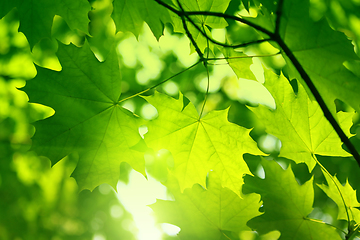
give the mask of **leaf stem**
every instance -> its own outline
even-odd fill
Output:
[[[275,56],[280,54],[280,52],[278,52],[274,54],[263,55],[259,55],[243,56],[229,57],[225,57],[211,58],[207,58],[207,60],[222,60],[237,59],[246,58],[261,57],[270,57]]]
[[[198,54],[200,58],[200,61],[204,62],[205,65],[205,60],[203,54],[191,34],[187,26],[184,15],[180,14],[182,15],[179,15],[181,18],[184,29],[186,33],[186,34],[190,40],[193,45],[194,45],[195,49]],[[184,12],[184,10],[179,0],[177,0],[178,3],[182,13]]]
[[[210,82],[210,76],[208,66],[209,54],[210,50],[209,45],[209,38],[207,41],[207,46],[208,50],[207,52],[206,61],[204,63],[205,69],[206,67],[207,77],[207,87],[204,100],[203,103],[202,108],[199,115],[199,119],[198,119],[199,121],[203,113],[205,107],[209,92]]]
[[[324,172],[328,175],[335,185],[338,191],[344,205],[345,210],[346,212],[348,223],[348,231],[350,234],[351,230],[351,225],[350,216],[348,211],[348,207],[347,206],[343,195],[340,188],[334,178],[322,164],[318,160],[315,154],[312,154],[312,156],[313,158],[323,171]]]
[[[308,217],[304,218],[304,220],[315,222],[324,224],[334,228],[344,233],[345,234],[347,234],[345,231],[331,224],[318,220],[310,218],[306,218]]]

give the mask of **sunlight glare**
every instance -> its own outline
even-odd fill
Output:
[[[144,119],[149,120],[155,119],[158,115],[158,111],[157,110],[153,105],[147,103],[143,105],[141,109],[141,115]]]
[[[157,181],[150,176],[148,176],[148,180],[141,174],[133,170],[130,174],[129,178],[130,178],[128,186],[122,182],[118,182],[117,187],[118,192],[117,196],[123,205],[133,216],[134,221],[139,231],[137,237],[138,240],[162,240],[162,231],[156,225],[152,209],[148,205],[155,203],[157,199],[166,199],[166,188]]]
[[[161,226],[162,230],[168,235],[171,236],[175,236],[179,233],[181,229],[179,227],[172,224],[164,223],[162,223]]]
[[[246,100],[252,103],[257,104],[261,104],[275,110],[276,106],[275,101],[270,93],[261,83],[256,81],[239,78],[239,84],[240,86],[238,90],[237,95],[240,100]]]

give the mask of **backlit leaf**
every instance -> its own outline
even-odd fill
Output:
[[[250,130],[228,122],[227,118],[228,110],[210,112],[205,116],[200,119],[196,110],[192,103],[184,106],[183,101],[183,96],[181,93],[178,100],[160,93],[155,93],[155,95],[144,98],[158,110],[159,117],[147,124],[149,131],[145,136],[145,141],[149,147],[157,151],[161,149],[167,149],[172,153],[175,165],[173,171],[179,182],[181,191],[197,183],[204,186],[207,173],[213,169],[221,179],[222,186],[227,187],[237,193],[238,193],[243,182],[242,175],[251,174],[242,156],[246,153],[260,155],[264,154],[257,148],[256,144],[249,135]]]
[[[116,25],[117,31],[129,31],[133,32],[135,36],[138,36],[143,26],[145,21],[149,26],[156,38],[159,39],[163,32],[164,28],[164,24],[171,21],[169,11],[162,6],[157,3],[153,0],[114,0],[113,5],[114,9],[112,15]]]
[[[304,68],[324,99],[330,109],[335,112],[334,100],[339,99],[352,106],[358,113],[360,109],[360,84],[359,86],[360,79],[347,69],[343,64],[347,61],[359,60],[354,51],[354,47],[344,34],[333,30],[324,18],[316,22],[309,17],[309,1],[297,0],[285,0],[282,12],[280,27],[280,33],[285,42]]]
[[[289,82],[283,75],[278,76],[269,70],[265,70],[265,86],[275,99],[276,105],[276,110],[271,110],[263,106],[253,107],[249,107],[261,120],[265,126],[267,132],[275,136],[281,140],[282,146],[280,152],[280,156],[291,159],[298,163],[305,162],[311,171],[316,164],[312,156],[314,154],[329,156],[340,156],[345,157],[351,155],[341,148],[342,142],[330,124],[324,116],[319,106],[316,102],[309,99],[303,87],[299,83],[297,95],[295,94]],[[350,136],[350,128],[352,124],[352,119],[353,113],[339,112],[338,117],[340,124],[347,135]]]
[[[336,176],[332,176],[332,179],[326,172],[322,171],[325,177],[328,185],[322,184],[317,184],[328,196],[330,198],[336,203],[339,209],[338,215],[338,219],[348,220],[344,204],[344,200],[349,214],[350,220],[354,220],[359,223],[360,219],[360,212],[358,208],[360,204],[357,199],[356,194],[356,190],[354,190],[348,182],[343,186],[339,181]],[[340,195],[338,188],[340,189],[341,193]],[[341,196],[342,194],[343,198],[343,200]]]
[[[0,11],[0,18],[15,6],[18,10],[18,14],[20,19],[20,24],[19,31],[23,32],[27,38],[30,45],[32,47],[43,38],[51,38],[51,28],[54,16],[58,15],[64,18],[64,19],[72,30],[78,29],[88,34],[88,26],[89,20],[87,16],[90,9],[90,4],[85,0],[54,0],[50,1],[46,0],[5,0],[2,4],[5,8],[5,10]]]
[[[23,89],[29,96],[31,102],[40,103],[51,107],[55,110],[55,114],[49,118],[35,123],[36,132],[33,138],[33,148],[37,153],[49,157],[53,165],[64,157],[73,152],[79,153],[79,162],[73,174],[81,189],[92,189],[104,182],[115,186],[118,180],[120,171],[120,163],[126,161],[135,169],[144,174],[144,165],[143,154],[133,149],[142,139],[138,132],[140,122],[132,113],[118,105],[121,92],[120,72],[115,50],[111,53],[105,62],[100,63],[91,51],[87,43],[81,48],[71,45],[67,46],[59,43],[58,57],[62,67],[62,71],[58,72],[51,70],[37,67],[38,74],[33,80],[29,81]]]
[[[314,199],[313,178],[312,178],[301,186],[298,184],[290,167],[285,171],[274,161],[262,160],[262,165],[265,171],[265,180],[257,177],[246,176],[244,188],[260,194],[261,194],[264,208],[264,214],[249,221],[248,225],[257,231],[262,234],[275,230],[279,230],[281,234],[280,240],[306,240],[319,239],[340,240],[341,238],[335,229],[320,221],[306,218],[312,211],[312,207]]]
[[[174,196],[175,201],[156,200],[158,201],[150,206],[155,212],[159,222],[174,224],[182,229],[178,235],[179,239],[189,240],[198,239],[207,239],[211,240],[228,239],[231,235],[238,236],[239,232],[246,230],[251,230],[246,226],[246,222],[255,217],[261,214],[258,210],[261,204],[259,195],[255,194],[244,195],[242,199],[232,191],[226,188],[221,187],[220,178],[210,171],[208,182],[209,183],[206,189],[197,184],[190,189],[186,189],[181,193],[180,188],[174,176],[170,177],[166,185]],[[239,239],[238,237],[230,239]]]

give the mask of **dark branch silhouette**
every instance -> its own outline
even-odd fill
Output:
[[[260,43],[266,41],[273,41],[277,43],[284,54],[288,57],[295,67],[315,98],[323,112],[324,116],[332,126],[337,134],[359,165],[360,167],[360,156],[356,149],[333,116],[324,101],[322,97],[309,76],[301,64],[287,45],[280,36],[280,24],[283,4],[283,0],[279,0],[276,15],[276,21],[275,32],[272,32],[258,25],[240,17],[217,12],[199,11],[184,11],[178,0],[181,10],[177,10],[176,8],[165,3],[160,0],[155,0],[156,2],[178,15],[182,19],[186,33],[194,45],[196,50],[196,44],[194,44],[194,40],[188,30],[185,22],[184,25],[185,18],[206,38],[213,43],[225,47],[237,48],[246,46],[250,44]],[[213,16],[227,19],[231,19],[248,25],[268,36],[270,38],[258,40],[253,42],[234,45],[229,45],[221,43],[211,38],[198,27],[190,17],[196,15],[209,16]],[[203,54],[202,53],[198,55],[203,58]]]

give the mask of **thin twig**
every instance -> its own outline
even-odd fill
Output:
[[[179,16],[181,17],[182,23],[185,30],[186,34],[195,48],[195,49],[199,56],[201,61],[205,63],[203,54],[198,46],[189,30],[186,23],[185,18],[183,15]],[[181,12],[184,12],[184,10],[182,6],[179,1],[179,0],[176,1],[178,2],[180,9],[181,7]]]
[[[274,33],[258,25],[240,17],[230,15],[222,13],[215,12],[199,11],[180,11],[169,5],[165,3],[160,0],[155,0],[155,1],[181,17],[185,16],[194,26],[194,27],[198,27],[191,19],[189,16],[196,15],[211,16],[220,17],[237,21],[248,25],[261,32],[265,34],[269,37],[268,41],[273,41],[277,42],[279,46],[291,61],[310,90],[318,103],[323,112],[325,117],[330,123],[343,143],[344,143],[357,162],[360,167],[360,156],[356,149],[339,125],[333,116],[328,108],[319,92],[313,83],[310,77],[292,52],[280,36],[279,32],[283,1],[280,0],[277,11],[277,16],[275,29]],[[211,41],[211,39],[205,34],[204,36]]]
[[[340,189],[340,188],[334,178],[328,171],[320,162],[315,155],[316,154],[312,154],[312,156],[313,158],[320,167],[330,178],[333,182],[336,187],[336,188],[338,191],[344,205],[344,207],[346,212],[348,223],[348,232],[352,231],[351,230],[350,216],[348,211],[348,207],[347,206],[343,195]]]
[[[164,83],[181,74],[188,70],[189,70],[199,64],[202,61],[197,61],[196,63],[185,69],[166,79],[151,87],[135,94],[118,101],[120,102],[117,103],[120,103],[135,97],[140,95],[155,88]]]

